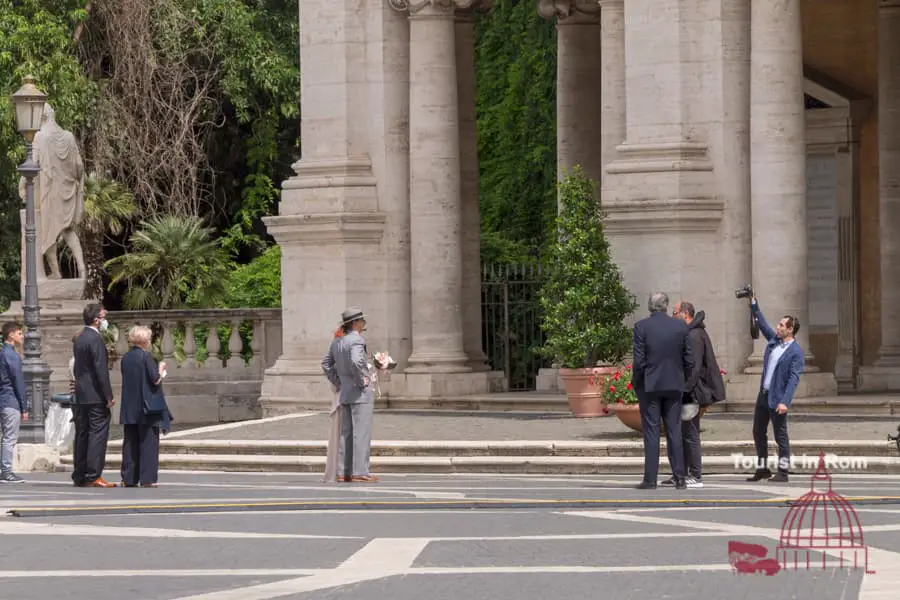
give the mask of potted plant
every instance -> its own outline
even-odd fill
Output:
[[[609,374],[595,373],[595,383],[600,389],[604,401],[623,424],[636,431],[641,432],[642,428],[638,400],[632,381],[633,372],[631,365],[626,365]]]
[[[548,273],[539,293],[539,300],[542,311],[541,327],[545,335],[545,343],[538,351],[559,365],[559,371],[572,412],[579,417],[601,416],[608,413],[599,388],[591,383],[595,367],[608,374],[616,371],[614,365],[621,362],[631,349],[632,331],[622,321],[639,306],[634,297],[623,284],[619,269],[612,261],[609,244],[604,235],[603,214],[595,195],[595,185],[578,166],[559,185],[560,210],[556,220],[557,237],[548,249]]]

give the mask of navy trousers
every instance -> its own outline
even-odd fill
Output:
[[[665,431],[670,465],[676,480],[685,480],[685,466],[681,426],[682,392],[638,392],[644,444],[644,482],[657,484],[660,455],[660,418],[665,424]]]
[[[122,453],[121,477],[124,485],[133,486],[139,484],[148,485],[157,483],[159,464],[159,428],[155,426],[140,424],[142,425],[124,425],[124,436]]]

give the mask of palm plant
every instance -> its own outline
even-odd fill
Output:
[[[104,264],[103,242],[106,235],[119,237],[124,231],[126,222],[133,217],[137,209],[132,193],[119,182],[102,177],[92,171],[85,179],[84,194],[84,216],[80,225],[86,273],[82,275],[86,278],[84,299],[97,299],[102,297],[105,271]]]
[[[130,238],[131,251],[106,263],[111,279],[109,289],[120,283],[125,283],[124,303],[126,308],[136,310],[212,307],[223,294],[230,267],[228,258],[218,241],[212,238],[213,230],[204,226],[203,221],[196,217],[183,218],[170,215],[157,215],[146,220]]]

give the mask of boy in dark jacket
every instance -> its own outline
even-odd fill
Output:
[[[22,327],[15,322],[8,322],[2,326],[2,349],[0,349],[0,439],[0,483],[20,483],[25,481],[12,472],[21,421],[28,419],[28,405],[21,359],[15,347],[22,345],[24,338]]]

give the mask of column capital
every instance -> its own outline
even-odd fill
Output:
[[[544,18],[548,20],[556,17],[561,25],[563,23],[582,22],[584,23],[595,22],[599,23],[600,6],[597,0],[539,0],[538,9],[539,14]]]
[[[389,0],[390,7],[402,12],[408,12],[411,17],[422,13],[434,16],[453,16],[458,12],[464,13],[471,12],[488,12],[492,6],[492,0]]]
[[[469,2],[457,2],[456,18],[457,22],[466,23],[472,23],[476,14],[487,14],[493,9],[493,0],[474,0]]]
[[[878,5],[879,9],[884,10],[896,9],[900,9],[900,0],[879,0]]]
[[[601,10],[609,9],[613,9],[624,10],[624,0],[597,0],[597,2],[601,8]]]

